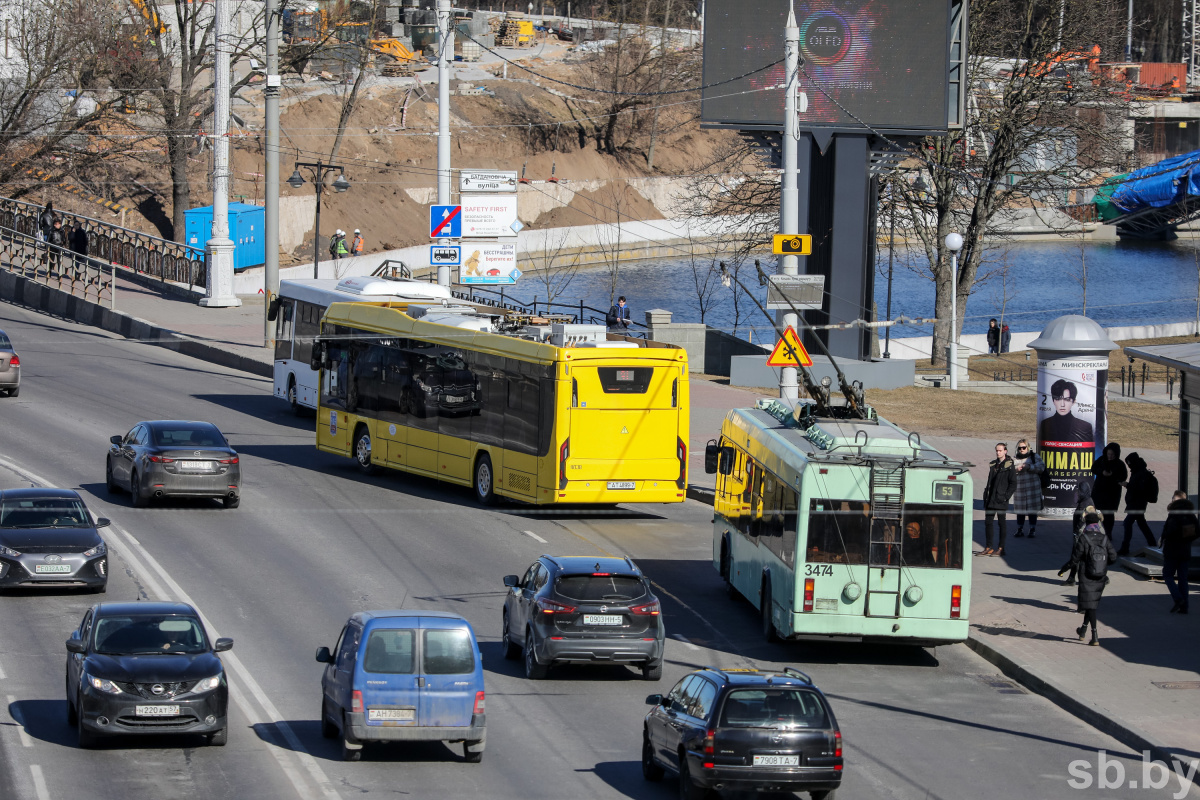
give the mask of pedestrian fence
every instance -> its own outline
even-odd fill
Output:
[[[563,303],[551,301],[539,301],[536,294],[529,303],[506,296],[502,287],[499,291],[473,287],[466,291],[452,291],[454,297],[471,303],[490,306],[532,316],[559,317],[570,323],[606,325],[607,312],[584,304],[582,300],[577,303]],[[630,328],[625,334],[637,338],[647,338],[648,326],[630,319]]]
[[[35,281],[102,304],[114,305],[114,279],[115,267],[41,240],[4,226],[0,226],[0,269],[4,269]]]
[[[1131,397],[1142,396],[1146,395],[1146,386],[1148,379],[1153,387],[1157,384],[1164,384],[1168,399],[1173,400],[1175,388],[1179,378],[1179,371],[1174,368],[1163,365],[1154,365],[1144,362],[1140,364],[1132,364],[1120,367],[1120,374],[1121,396]]]
[[[73,213],[55,210],[54,214],[62,221],[62,229],[69,242],[77,229],[82,229],[87,238],[87,256],[131,269],[139,273],[162,280],[200,287],[206,286],[206,267],[205,254],[196,248]],[[43,209],[36,204],[0,197],[0,227],[36,240],[40,238],[39,217]]]
[[[1036,380],[1037,374],[1035,368],[1029,368],[1019,367],[1017,368],[993,372],[993,381],[1007,381],[1011,382],[1020,381],[1032,381]]]

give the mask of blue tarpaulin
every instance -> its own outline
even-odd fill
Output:
[[[1185,154],[1173,157],[1129,173],[1109,179],[1097,194],[1097,204],[1103,198],[1121,214],[1127,214],[1148,208],[1161,208],[1180,202],[1187,196],[1200,197],[1200,149]],[[1115,216],[1110,213],[1101,217]]]

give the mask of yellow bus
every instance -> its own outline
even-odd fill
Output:
[[[489,504],[498,496],[533,504],[677,503],[685,500],[689,411],[688,363],[685,350],[665,343],[616,337],[610,341],[603,326],[543,323],[485,307],[380,303],[333,303],[326,312],[311,366],[321,370],[316,445],[322,451],[354,458],[363,471],[392,468],[472,487],[478,501]]]

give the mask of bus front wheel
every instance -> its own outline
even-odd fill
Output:
[[[372,440],[368,429],[364,426],[360,426],[356,433],[354,451],[356,462],[361,471],[367,474],[372,474],[376,472],[376,468],[372,462]]]
[[[289,376],[287,391],[287,399],[294,415],[299,416],[302,414],[302,408],[298,401],[298,391],[294,375]]]
[[[494,488],[494,474],[489,455],[485,453],[480,455],[476,461],[474,479],[474,490],[477,501],[483,505],[492,505],[495,499]]]

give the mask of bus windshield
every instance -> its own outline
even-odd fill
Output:
[[[961,569],[963,565],[963,512],[961,506],[930,504],[904,504],[902,534],[891,524],[875,521],[880,527],[872,546],[870,504],[862,501],[821,499],[814,499],[810,501],[808,531],[805,558],[810,563],[866,564],[870,554],[870,563],[901,565],[915,567]]]

